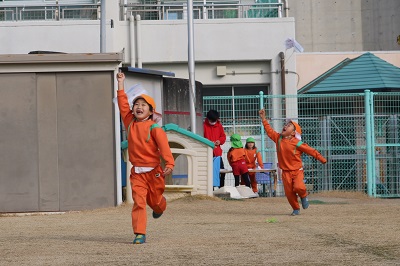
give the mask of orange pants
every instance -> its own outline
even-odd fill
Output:
[[[302,198],[306,197],[307,195],[306,187],[304,183],[304,171],[302,170],[297,170],[289,171],[283,170],[282,173],[282,179],[284,187],[285,194],[289,203],[293,209],[293,210],[297,210],[301,208],[300,207],[298,200],[297,195],[301,197]]]
[[[146,208],[146,202],[154,212],[159,213],[163,213],[166,208],[166,199],[162,196],[165,188],[165,179],[161,166],[156,166],[152,171],[138,174],[134,172],[134,166],[131,170],[130,181],[132,189],[132,196],[134,203],[132,210],[132,224],[133,230],[135,234],[146,234],[147,217]]]
[[[257,193],[258,191],[258,186],[257,186],[258,184],[256,178],[256,174],[254,172],[250,172],[248,173],[249,175],[250,180],[252,191],[253,189],[253,192]],[[241,181],[241,185],[245,185],[245,182],[242,178]]]

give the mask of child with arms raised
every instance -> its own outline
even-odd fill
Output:
[[[304,183],[304,174],[301,156],[303,152],[322,162],[324,165],[327,161],[319,152],[301,141],[301,136],[302,130],[298,123],[290,120],[285,124],[281,132],[281,133],[276,132],[269,124],[266,118],[266,114],[264,109],[259,111],[259,115],[262,121],[265,131],[270,139],[275,142],[276,146],[278,162],[279,166],[282,170],[282,180],[284,187],[285,194],[289,203],[293,209],[292,215],[300,215],[300,207],[298,201],[298,195],[300,198],[303,209],[307,209],[309,206],[307,195],[306,187]]]
[[[134,98],[132,110],[130,107],[127,96],[124,90],[124,84],[125,76],[122,72],[117,74],[118,87],[117,96],[120,113],[127,132],[128,147],[129,159],[132,164],[130,179],[134,204],[131,212],[133,231],[135,235],[134,244],[143,244],[146,240],[146,228],[147,222],[146,203],[153,211],[153,218],[158,218],[162,215],[166,208],[166,200],[163,194],[165,187],[165,176],[172,173],[174,165],[174,160],[169,145],[166,133],[153,120],[156,114],[156,107],[154,99],[146,94],[142,94]],[[161,168],[160,155],[165,161],[165,169]]]

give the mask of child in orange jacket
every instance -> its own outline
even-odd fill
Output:
[[[262,160],[261,152],[258,151],[255,145],[255,141],[254,138],[250,137],[246,139],[245,149],[244,147],[245,154],[245,158],[246,164],[248,169],[255,169],[256,167],[256,161],[258,162],[258,166],[263,169],[264,167]],[[251,185],[251,187],[254,193],[258,193],[258,189],[257,185],[256,174],[253,172],[249,172],[249,176]],[[243,185],[245,184],[244,180],[241,180],[241,184]]]
[[[265,130],[269,138],[276,143],[276,147],[279,167],[282,171],[282,180],[284,187],[285,194],[289,203],[293,209],[292,215],[300,215],[300,208],[297,195],[300,197],[303,209],[307,209],[309,206],[307,195],[306,187],[304,183],[304,174],[301,156],[303,152],[322,162],[324,165],[327,161],[319,152],[301,141],[301,136],[302,130],[298,123],[291,120],[288,121],[284,126],[281,133],[276,132],[269,124],[266,118],[265,110],[263,109],[258,112],[261,119]]]
[[[154,100],[150,96],[143,94],[134,98],[132,110],[130,107],[127,96],[124,90],[124,84],[125,76],[122,72],[117,74],[118,87],[117,96],[120,113],[127,132],[128,147],[129,159],[132,164],[130,179],[134,204],[131,212],[133,231],[135,235],[134,244],[143,244],[146,240],[146,226],[147,222],[146,203],[153,211],[153,218],[158,218],[162,215],[166,208],[166,200],[163,194],[165,187],[165,176],[172,173],[174,165],[174,159],[170,149],[166,133],[152,120],[156,115],[156,106]],[[161,168],[160,155],[165,161],[165,169]]]
[[[235,180],[235,187],[240,185],[239,184],[239,179],[241,176],[241,179],[245,182],[246,186],[250,187],[250,182],[249,177],[248,170],[245,159],[245,152],[242,145],[241,138],[239,134],[234,134],[230,137],[231,143],[231,147],[228,152],[227,157],[229,163],[232,168],[232,170]]]

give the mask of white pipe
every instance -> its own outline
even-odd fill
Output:
[[[106,5],[105,0],[101,0],[101,8],[100,27],[100,53],[105,53],[106,51]]]
[[[132,14],[129,19],[130,23],[129,21],[130,37],[130,63],[131,67],[135,67],[136,58],[135,41],[136,41],[135,34],[134,18]]]
[[[206,0],[203,0],[203,19],[208,19],[207,9],[206,4],[207,4]]]
[[[196,112],[195,108],[196,98],[195,73],[194,52],[194,41],[193,10],[193,0],[187,0],[188,10],[188,20],[187,18],[188,24],[188,54],[189,76],[189,105],[190,109],[191,127],[191,131],[196,134]]]
[[[285,11],[285,17],[289,17],[289,4],[288,0],[285,0],[285,7],[284,5]]]
[[[136,15],[137,34],[136,42],[137,52],[137,60],[138,68],[142,68],[141,44],[141,19],[140,15]]]
[[[127,0],[124,0],[123,2],[124,6],[123,9],[123,21],[126,21],[127,19],[127,6],[126,8],[127,4]],[[132,14],[131,15],[132,17]]]
[[[282,5],[279,5],[278,8],[278,17],[281,18],[282,18]],[[282,4],[282,1],[280,0],[279,1],[279,2],[277,3]]]
[[[116,147],[115,151],[116,171],[116,186],[117,205],[121,205],[123,201],[122,200],[122,183],[121,181],[122,179],[121,174],[122,176],[121,165],[121,148],[120,127],[121,129],[120,120],[120,116],[119,109],[117,105],[118,104],[114,104],[114,121],[115,139]],[[114,88],[118,88],[117,87],[118,85],[116,79],[114,79]],[[114,72],[114,78],[118,72],[118,67]],[[117,97],[117,91],[114,89],[114,97]]]

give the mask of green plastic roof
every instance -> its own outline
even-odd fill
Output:
[[[354,59],[347,58],[320,76],[298,90],[298,94],[317,93],[344,93],[361,92],[365,90],[378,91],[395,91],[400,90],[400,68],[393,65],[368,52]]]
[[[182,128],[175,124],[171,123],[169,124],[167,124],[162,127],[166,132],[171,130],[177,132],[178,132],[186,136],[196,140],[205,144],[211,147],[212,148],[214,148],[214,143],[211,141],[201,136],[189,131]]]

